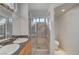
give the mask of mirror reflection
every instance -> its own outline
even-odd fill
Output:
[[[12,33],[12,19],[10,18],[6,18],[2,16],[0,16],[0,39],[10,38]]]

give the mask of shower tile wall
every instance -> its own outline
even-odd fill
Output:
[[[47,36],[48,32],[47,33],[48,29],[48,26],[44,23],[39,23],[35,26],[37,26],[36,29],[37,30],[35,34],[34,35],[33,34],[31,38],[32,40],[32,45],[33,43],[32,48],[33,48],[32,51],[33,49],[33,54],[38,55],[36,54],[40,55],[38,54],[42,55],[46,55],[50,52],[48,52],[49,48],[48,44],[49,46],[49,40]]]

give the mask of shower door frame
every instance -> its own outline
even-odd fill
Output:
[[[37,31],[38,27],[38,23],[37,23],[33,26],[35,26],[35,35],[32,36],[35,36],[35,42],[36,40],[35,45],[35,51],[37,49],[37,45],[38,41],[37,42],[38,38],[38,29]],[[30,22],[31,20],[30,24],[31,28],[29,29],[32,29],[32,24],[33,18],[30,18]],[[31,33],[30,31],[30,34],[32,37]],[[50,39],[49,42],[47,43],[50,43]],[[46,24],[46,19],[45,22]],[[49,52],[49,47],[48,50]],[[44,19],[45,19],[45,18],[44,17]],[[47,33],[46,32],[46,34],[47,34]],[[32,41],[32,38],[31,39]],[[33,45],[32,44],[32,46],[33,46]],[[33,50],[33,49],[32,48],[32,50]]]

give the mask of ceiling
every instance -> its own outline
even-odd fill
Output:
[[[43,17],[47,16],[48,10],[51,4],[52,3],[29,3],[29,11],[31,15],[31,17]],[[55,10],[55,15],[58,16],[62,15],[68,11],[76,5],[78,4],[76,3],[64,3],[59,5],[58,2],[57,4],[53,4],[53,5],[57,5],[58,3],[58,7],[57,7],[53,10]],[[63,9],[67,10],[64,12],[60,11]]]
[[[50,5],[49,3],[30,3],[29,6],[29,10],[31,14],[32,17],[39,17],[46,16]]]
[[[64,4],[59,6],[55,8],[55,16],[59,16],[64,14],[71,9],[77,5],[77,3],[64,3]],[[65,11],[64,12],[62,11],[64,8]]]
[[[48,10],[50,4],[48,3],[30,3],[29,6],[30,10]]]

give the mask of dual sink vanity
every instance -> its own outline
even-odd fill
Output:
[[[27,38],[21,38],[13,39],[7,38],[9,39],[4,39],[0,40],[0,55],[30,55],[31,53],[31,48],[32,48],[31,44],[31,40],[30,40]]]
[[[9,8],[11,7],[3,3],[0,3],[0,55],[27,55],[31,54],[31,48],[32,48],[31,44],[31,40],[26,36],[28,36],[27,32],[28,34],[27,30],[28,28],[26,27],[28,27],[27,22],[25,24],[24,20],[20,22],[21,21],[17,21],[21,18],[19,18],[20,12],[18,15],[17,13],[19,12],[15,11],[17,12],[13,11],[15,12],[11,11],[14,10]],[[26,26],[22,25],[24,26],[22,27],[21,28],[22,24],[21,26],[17,24],[21,24],[19,23],[24,23]],[[19,34],[21,37],[18,37]],[[15,4],[14,4],[15,6],[17,5]],[[18,11],[20,10],[18,9],[17,9]],[[25,29],[25,33],[24,31]],[[16,38],[17,37],[19,38]]]
[[[9,16],[4,16],[0,15],[0,55],[27,55],[31,54],[31,50],[32,46],[31,45],[31,40],[26,36],[28,35],[20,35],[19,37],[16,35],[12,35],[13,31],[12,32],[13,26],[13,20],[11,15]],[[5,14],[4,13],[4,15],[5,15]],[[7,15],[7,14],[6,13],[6,15]],[[17,39],[17,37],[18,37],[18,38]]]

